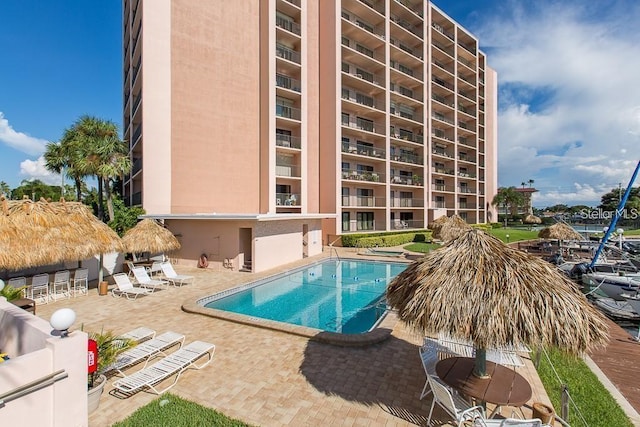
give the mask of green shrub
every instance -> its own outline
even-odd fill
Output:
[[[408,231],[406,232],[398,232],[367,234],[351,234],[342,236],[342,247],[386,247],[397,246],[417,241],[421,241],[423,242],[431,240],[431,231],[423,232]]]

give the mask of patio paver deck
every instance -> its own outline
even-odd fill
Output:
[[[90,290],[90,295],[38,306],[38,315],[46,319],[58,308],[69,307],[77,312],[76,330],[82,325],[85,331],[111,330],[119,334],[138,326],[150,327],[161,333],[170,329],[185,334],[187,343],[197,339],[216,344],[215,360],[203,370],[185,372],[171,392],[253,425],[268,426],[364,425],[373,426],[425,425],[431,402],[429,397],[419,400],[425,378],[417,350],[423,338],[409,333],[400,322],[396,323],[390,338],[385,342],[362,348],[338,347],[311,341],[307,338],[184,312],[181,308],[183,302],[198,298],[310,262],[306,260],[263,274],[205,270],[178,265],[178,273],[196,276],[195,283],[178,288],[173,287],[133,301],[109,296],[98,296],[95,288]],[[100,408],[89,417],[90,426],[107,426],[125,418],[158,396],[142,391],[124,400],[108,394],[112,388],[110,380],[101,399]],[[532,401],[550,402],[530,360],[526,359],[526,367],[518,370],[531,382],[533,391]],[[436,408],[433,425],[443,425],[449,418]],[[509,415],[512,409],[506,408],[502,413]],[[525,415],[531,415],[531,410],[525,407]]]

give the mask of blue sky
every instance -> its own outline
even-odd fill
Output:
[[[603,0],[587,2],[580,0],[482,0],[436,0],[435,4],[479,38],[481,47],[488,56],[488,64],[499,73],[499,186],[518,186],[532,178],[540,192],[534,196],[534,205],[541,207],[559,203],[597,205],[602,194],[627,183],[640,156],[640,86],[638,82],[640,63],[640,2],[633,0]],[[0,36],[3,60],[0,70],[0,179],[15,188],[23,179],[38,178],[56,185],[61,179],[45,171],[40,157],[47,141],[57,141],[65,129],[84,113],[121,123],[122,94],[121,85],[121,2],[117,0],[95,1],[66,0],[62,2],[27,0],[5,0],[0,3]]]

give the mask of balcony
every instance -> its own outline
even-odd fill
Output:
[[[385,109],[384,102],[376,99],[375,98],[348,88],[342,88],[342,99],[355,103],[376,109],[380,111],[384,111]]]
[[[474,55],[476,54],[476,50],[475,46],[468,45],[462,42],[458,42],[458,45],[463,48],[470,53]]]
[[[376,182],[385,183],[385,175],[382,173],[367,171],[358,170],[350,169],[342,169],[342,179],[349,180],[359,181]]]
[[[451,40],[454,41],[455,37],[454,34],[447,31],[446,31],[444,27],[435,22],[433,22],[432,25],[433,28],[440,33],[444,35]]]
[[[301,57],[298,52],[278,43],[276,45],[276,56],[283,59],[297,64],[301,64]]]
[[[475,148],[474,141],[470,140],[470,139],[465,137],[459,136],[458,139],[458,143],[464,145],[468,147]]]
[[[351,39],[343,35],[341,38],[341,44],[346,47],[362,55],[380,62],[384,62],[385,60],[384,54],[377,51],[368,47],[357,41]],[[343,59],[348,59],[349,55],[345,55],[343,51]],[[349,60],[354,60],[353,56],[356,56],[351,54],[352,58]]]
[[[423,178],[416,174],[411,176],[405,175],[396,174],[398,175],[392,175],[390,180],[391,184],[408,185],[418,186],[422,186]]]
[[[299,8],[301,7],[300,0],[284,0],[287,2]]]
[[[401,128],[397,128],[391,125],[390,132],[390,136],[397,139],[422,144],[424,143],[424,136],[420,133],[416,134]]]
[[[434,111],[433,113],[432,111],[432,118],[436,119],[443,122],[450,124],[450,125],[455,126],[455,122],[451,119],[448,118],[442,114]]]
[[[276,193],[276,206],[280,207],[281,206],[299,206],[298,200],[300,200],[300,194],[290,193]]]
[[[424,199],[408,198],[404,198],[391,198],[389,201],[390,203],[390,207],[395,208],[410,208],[414,207],[416,208],[420,208],[424,207]]]
[[[385,135],[385,127],[384,123],[380,122],[376,122],[371,120],[359,117],[352,116],[344,117],[343,115],[342,121],[342,125],[347,127],[369,132],[375,133],[381,135]]]
[[[380,74],[376,74],[368,71],[364,69],[359,66],[343,62],[342,65],[342,72],[354,77],[361,79],[380,87],[384,87],[384,76]]]
[[[452,154],[448,153],[445,149],[437,148],[432,148],[432,153],[439,156],[444,157],[446,157],[452,159],[454,158]]]
[[[351,145],[347,143],[343,143],[341,151],[344,153],[359,155],[373,158],[384,159],[386,154],[385,150],[380,148],[373,147],[366,145],[357,144],[356,146]]]
[[[441,166],[435,166],[431,168],[433,173],[449,175],[455,175],[455,173],[454,169],[448,168]]]
[[[276,116],[278,117],[295,120],[300,121],[301,119],[301,110],[293,107],[282,105],[276,104]]]
[[[476,174],[464,170],[460,170],[458,173],[458,176],[462,178],[476,179]]]
[[[299,80],[293,78],[283,74],[277,73],[276,76],[276,87],[282,88],[294,91],[300,93],[301,91],[301,85]]]
[[[423,12],[420,1],[417,5],[413,5],[407,0],[395,0],[395,2],[400,4],[418,16],[418,17],[423,18]]]
[[[446,99],[446,98],[441,96],[434,93],[432,93],[432,100],[436,101],[449,107],[454,108],[455,108],[455,103]]]
[[[143,163],[141,158],[133,159],[133,160],[131,172],[131,176],[135,176],[142,168]]]
[[[280,147],[289,148],[301,149],[301,138],[299,137],[288,135],[280,134],[276,134],[276,146]]]
[[[432,82],[436,83],[438,85],[448,89],[452,91],[454,91],[454,86],[451,84],[441,79],[434,76],[432,78]]]
[[[347,10],[342,10],[341,17],[345,20],[373,35],[379,38],[384,40],[384,25],[380,25],[376,26],[368,22],[364,19]]]
[[[342,207],[386,207],[386,197],[362,196],[342,196]]]
[[[283,163],[276,163],[276,167],[275,172],[277,177],[292,177],[297,178],[301,177],[301,167],[296,165]]]
[[[296,23],[295,22],[288,19],[286,19],[280,16],[276,16],[276,25],[277,27],[285,30],[296,35],[300,36],[301,34],[300,26]]]
[[[464,202],[460,202],[459,201],[458,206],[459,209],[474,210],[478,207],[477,206],[473,204]]]
[[[390,44],[395,47],[401,50],[416,58],[417,59],[422,60],[423,58],[422,51],[422,47],[416,48],[418,47],[412,47],[405,44],[401,41],[391,37]]]
[[[445,130],[437,128],[432,128],[432,136],[438,138],[453,142],[453,141],[452,137],[447,134]]]
[[[395,116],[414,121],[422,124],[422,114],[418,111],[416,111],[413,107],[399,103],[392,103],[390,110],[390,114]]]
[[[433,208],[441,209],[445,209],[447,208],[447,204],[443,201],[432,201],[431,206]]]
[[[458,193],[467,194],[475,194],[476,192],[477,191],[473,188],[470,188],[465,186],[463,187],[458,187]]]
[[[133,144],[132,147],[137,143],[142,134],[142,126],[143,125],[139,124],[138,125],[134,127],[134,130],[132,140]]]
[[[406,75],[414,78],[418,80],[422,80],[422,74],[419,72],[396,61],[391,60],[393,61],[390,61],[390,67]]]
[[[469,115],[473,117],[476,117],[476,112],[472,109],[458,104],[458,111],[462,112]]]
[[[431,191],[445,192],[449,192],[453,193],[454,191],[454,187],[452,186],[448,186],[444,184],[432,184],[431,189],[433,190]]]
[[[402,151],[398,154],[393,154],[393,146],[392,148],[392,153],[390,157],[392,161],[421,165],[423,164],[423,157],[411,152]]]
[[[422,40],[423,35],[422,34],[422,30],[413,25],[406,20],[398,16],[392,15],[390,17],[390,21],[393,22],[402,28],[416,36]]]
[[[419,91],[410,89],[403,86],[395,83],[391,83],[390,88],[391,92],[411,99],[421,103],[422,102],[422,98]]]
[[[448,47],[440,43],[433,41],[433,46],[434,46],[438,49],[446,54],[450,57],[453,58],[454,56],[453,48]]]

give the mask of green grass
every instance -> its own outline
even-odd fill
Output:
[[[569,356],[556,350],[552,350],[547,352],[552,364],[561,379],[567,384],[570,396],[575,404],[570,403],[568,421],[571,426],[584,426],[582,419],[586,420],[589,426],[611,426],[624,427],[633,425],[617,403],[594,374],[581,359]],[[561,406],[561,384],[552,370],[547,359],[543,353],[538,372],[555,410],[559,415]]]
[[[165,394],[146,405],[140,408],[123,421],[113,424],[113,427],[189,427],[210,426],[233,427],[249,426],[249,425],[234,419],[232,419],[212,409],[204,407],[196,403],[183,399],[171,394]]]
[[[488,232],[504,242],[508,242],[506,236],[509,235],[509,242],[513,242],[525,240],[532,240],[537,239],[538,231],[530,231],[526,229],[518,228],[502,228],[498,229],[492,229]],[[414,252],[427,253],[432,250],[437,249],[441,245],[430,243],[412,243],[402,247],[405,249]]]
[[[412,243],[410,244],[404,245],[403,248],[409,251],[423,253],[427,253],[432,250],[438,248],[442,245],[438,244],[428,243]]]

